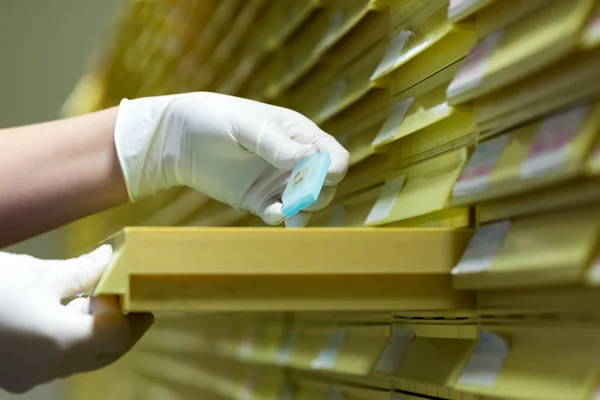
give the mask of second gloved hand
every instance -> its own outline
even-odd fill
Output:
[[[115,298],[77,298],[64,307],[60,301],[87,290],[97,283],[112,254],[112,247],[105,245],[91,253],[70,260],[41,260],[30,256],[0,252],[0,355],[0,389],[18,393],[27,391],[37,385],[78,373],[99,369],[117,360],[133,346],[153,322],[152,314],[134,314],[122,315]]]
[[[298,161],[315,152],[329,152],[332,162],[320,197],[315,204],[285,223],[289,226],[303,226],[308,222],[309,212],[323,208],[333,199],[336,186],[346,174],[349,163],[349,154],[334,138],[324,132],[310,120],[295,111],[258,102],[214,93],[199,92],[194,93],[127,100],[123,100],[120,106],[115,132],[116,147],[130,198],[134,201],[172,187],[185,186],[198,190],[215,199],[259,216],[270,225],[280,224],[285,218],[281,211],[281,198],[291,171]]]

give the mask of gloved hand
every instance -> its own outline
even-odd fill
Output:
[[[299,160],[315,152],[329,152],[332,162],[321,196],[313,206],[285,222],[289,226],[305,226],[309,217],[309,212],[323,208],[331,201],[335,193],[335,188],[348,170],[349,154],[334,138],[323,131],[307,118],[291,110],[245,99],[207,92],[191,93],[121,101],[115,131],[116,147],[130,199],[134,201],[172,187],[185,186],[195,189],[217,200],[260,216],[267,224],[279,225],[285,218],[281,212],[281,198],[291,171]]]
[[[63,307],[60,300],[72,297],[93,287],[111,257],[112,247],[104,245],[93,252],[75,259],[63,261],[41,260],[28,256],[0,252],[0,388],[13,392],[24,392],[36,385],[79,372],[90,371],[107,365],[116,360],[132,347],[153,322],[152,314],[125,315],[120,314],[115,300],[96,298],[77,298]]]

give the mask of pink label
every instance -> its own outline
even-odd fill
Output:
[[[501,247],[510,228],[510,221],[502,221],[493,224],[485,225],[477,229],[458,265],[452,271],[453,274],[466,274],[487,271],[491,269],[495,258]]]
[[[591,400],[600,400],[600,387],[596,389],[592,396]]]
[[[521,169],[521,177],[529,177],[548,172],[553,169],[560,168],[568,159],[570,144],[581,129],[584,121],[588,113],[588,106],[578,108],[556,115],[552,116],[544,121],[533,143],[528,156]]]
[[[592,155],[594,159],[600,159],[600,143],[598,143],[593,151],[593,155]]]
[[[503,34],[503,30],[499,30],[483,38],[470,52],[461,68],[448,87],[447,92],[448,97],[454,97],[480,85],[484,77],[487,66],[492,55]]]
[[[591,276],[594,280],[600,279],[600,253],[598,253],[595,258],[595,259],[592,264],[589,272]],[[600,400],[600,388],[598,389],[599,393],[599,395],[598,399]]]
[[[509,135],[504,135],[483,143],[476,148],[472,156],[459,177],[453,189],[453,196],[458,197],[478,192],[484,190],[487,186],[489,181],[489,177],[493,171],[509,139]]]
[[[600,8],[596,13],[587,27],[585,31],[585,35],[588,40],[593,41],[600,39]]]

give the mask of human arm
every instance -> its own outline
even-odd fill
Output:
[[[124,100],[119,107],[84,116],[42,124],[0,131],[0,225],[4,228],[0,234],[1,247],[130,200],[135,201],[173,187],[188,186],[239,209],[247,210],[261,217],[269,224],[281,224],[284,219],[281,209],[281,197],[291,170],[300,159],[316,151],[330,152],[332,163],[320,199],[308,210],[285,222],[292,226],[301,226],[307,223],[309,212],[325,207],[332,199],[337,185],[348,169],[349,155],[341,145],[304,116],[287,109],[253,101],[214,93],[199,92],[179,95]]]
[[[39,234],[83,217],[120,204],[128,200],[127,191],[115,149],[114,130],[118,109],[116,107],[88,115],[33,125],[0,130],[0,248]]]

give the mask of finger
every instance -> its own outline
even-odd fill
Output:
[[[350,156],[348,151],[333,137],[318,127],[314,122],[300,114],[291,110],[286,110],[281,113],[285,115],[284,130],[288,136],[294,139],[300,143],[313,144],[317,147],[320,152],[329,152],[331,159],[331,163],[325,183],[326,186],[333,186],[339,183],[344,177],[349,167]]]
[[[308,223],[310,219],[311,215],[311,213],[302,211],[298,213],[290,218],[285,219],[285,226],[288,228],[301,228],[305,227]]]
[[[329,205],[335,196],[337,188],[336,186],[332,187],[323,187],[316,201],[312,204],[303,210],[308,212],[321,210]]]
[[[108,264],[112,255],[112,247],[109,245],[103,245],[92,252],[81,256],[80,257],[62,261],[44,261],[49,265],[53,265],[52,278],[52,285],[56,290],[61,299],[74,296],[90,289],[97,283],[100,278],[103,271]]]
[[[327,134],[325,134],[315,140],[315,144],[321,152],[328,152],[331,158],[331,162],[325,182],[325,186],[335,186],[344,178],[349,168],[350,156],[349,152],[333,137]]]
[[[90,299],[88,298],[75,298],[66,305],[65,307],[70,310],[77,313],[84,314],[89,314],[90,312]]]
[[[311,144],[302,144],[290,138],[281,128],[274,123],[266,123],[259,133],[258,138],[254,139],[243,136],[239,138],[241,145],[260,156],[272,165],[279,169],[286,170],[292,170],[298,161],[312,154],[317,152],[317,147]]]
[[[278,199],[274,198],[270,198],[264,202],[258,211],[258,215],[263,219],[263,221],[269,225],[274,225],[272,226],[280,225],[285,220],[285,216],[282,212],[282,203]]]

